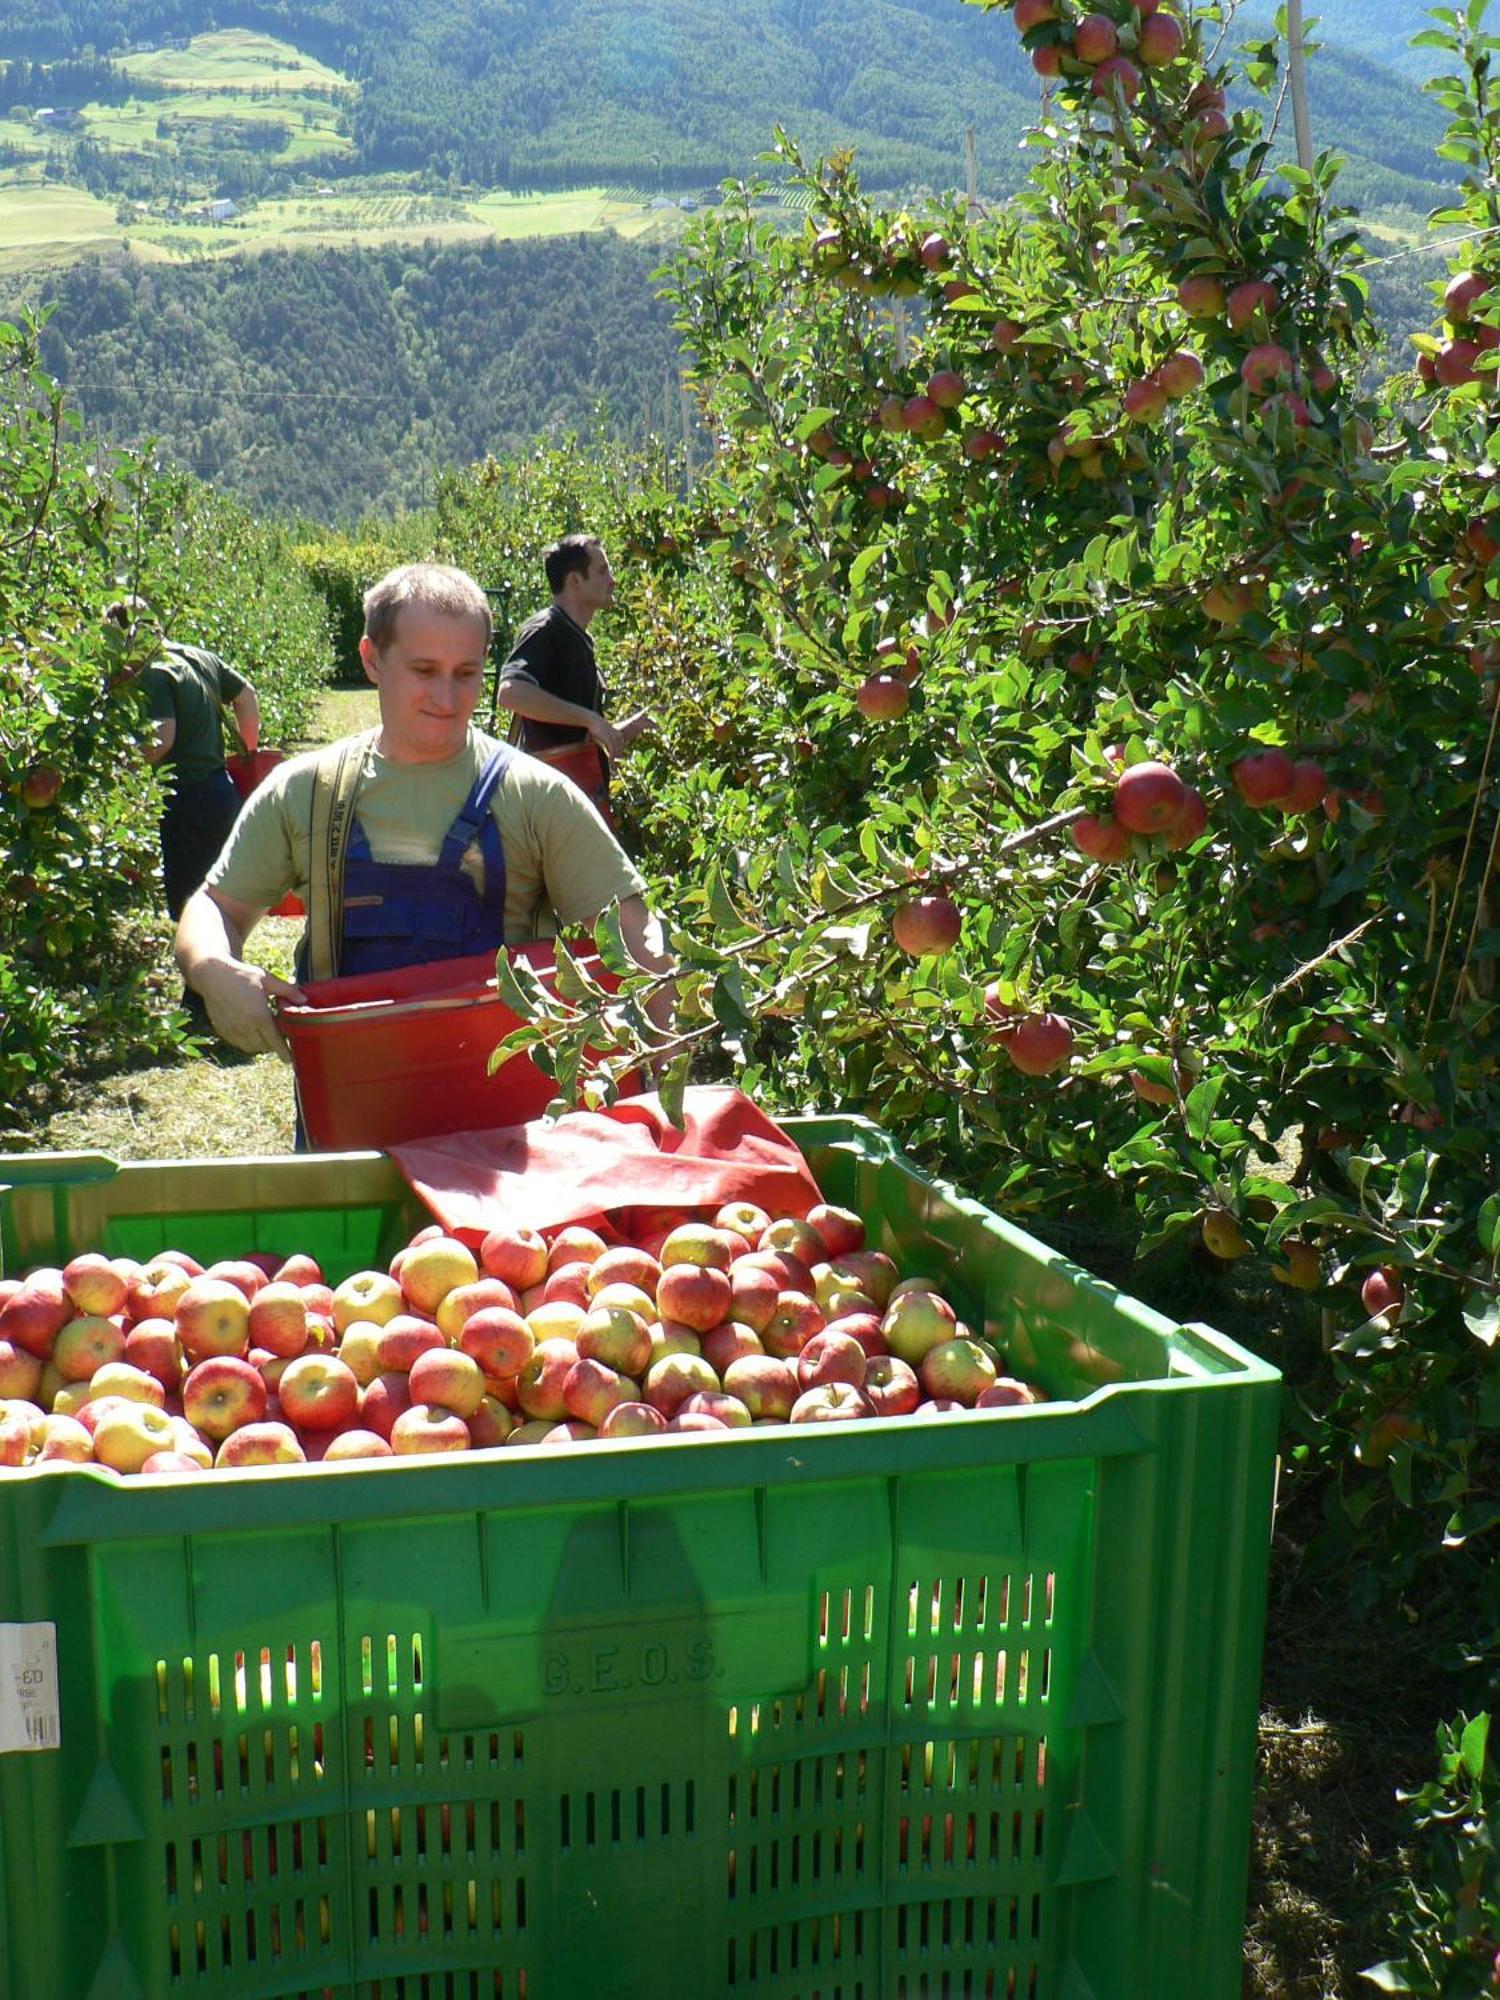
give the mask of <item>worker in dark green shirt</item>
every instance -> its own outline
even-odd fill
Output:
[[[247,752],[259,745],[260,711],[254,687],[219,656],[200,647],[164,639],[156,656],[140,673],[153,733],[143,749],[148,763],[167,766],[168,791],[159,827],[167,910],[175,921],[223,847],[236,820],[241,800],[224,766],[224,719],[229,715]],[[108,616],[127,628],[151,614],[138,598],[111,605]]]

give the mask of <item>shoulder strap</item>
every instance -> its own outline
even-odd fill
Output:
[[[310,810],[309,905],[306,933],[305,976],[317,981],[338,975],[342,937],[344,865],[365,754],[377,732],[367,731],[328,746],[319,757],[315,768]]]
[[[509,745],[499,743],[485,759],[467,799],[446,835],[440,857],[447,865],[456,865],[477,837],[484,822],[490,813],[491,802],[515,754]]]

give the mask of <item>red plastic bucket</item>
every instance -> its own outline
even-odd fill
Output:
[[[225,757],[225,768],[243,803],[259,786],[276,766],[284,761],[284,753],[273,749],[261,749]],[[305,905],[298,896],[290,892],[268,915],[280,917],[298,917],[306,914]]]
[[[384,973],[301,983],[305,1005],[281,1003],[277,1013],[290,1047],[304,1125],[311,1146],[321,1150],[382,1149],[407,1140],[523,1122],[540,1116],[555,1093],[555,1086],[524,1054],[513,1057],[491,1075],[486,1070],[492,1050],[520,1023],[496,994],[493,953]],[[531,964],[549,987],[555,959],[550,941],[515,948],[510,955]],[[592,976],[612,985],[595,960],[585,960]]]
[[[589,798],[609,826],[613,829],[615,822],[608,796],[608,773],[602,754],[594,743],[587,743],[574,748],[566,748],[538,753],[540,760],[559,771]]]

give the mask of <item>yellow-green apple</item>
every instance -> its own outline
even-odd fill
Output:
[[[576,1345],[571,1340],[548,1338],[539,1342],[532,1354],[517,1372],[515,1379],[519,1409],[529,1418],[549,1418],[554,1422],[562,1420],[567,1414],[563,1391],[567,1377],[578,1358]]]
[[[493,1394],[486,1394],[479,1407],[467,1420],[473,1446],[477,1449],[494,1448],[504,1443],[515,1424],[515,1417],[505,1403]]]
[[[798,1424],[853,1420],[874,1416],[874,1411],[862,1390],[847,1383],[835,1382],[802,1390],[792,1407],[788,1421]]]
[[[1245,803],[1256,808],[1274,804],[1289,791],[1294,779],[1293,761],[1284,750],[1269,748],[1241,756],[1231,767],[1230,776],[1236,790]]]
[[[639,1378],[650,1361],[652,1352],[650,1328],[652,1323],[628,1306],[596,1304],[577,1328],[575,1340],[579,1357],[600,1363],[626,1377]]]
[[[514,1426],[503,1442],[504,1448],[521,1448],[545,1444],[555,1427],[555,1419],[529,1419]]]
[[[641,1392],[639,1383],[595,1358],[580,1358],[569,1372],[563,1384],[563,1399],[568,1416],[598,1428],[611,1410],[619,1405],[639,1401]]]
[[[868,1294],[851,1284],[828,1264],[813,1266],[814,1296],[827,1318],[832,1319],[877,1310],[874,1299]]]
[[[1185,803],[1186,786],[1167,764],[1152,760],[1129,766],[1122,772],[1115,785],[1113,808],[1115,820],[1130,833],[1148,835],[1164,832],[1180,814]]]
[[[480,1263],[486,1275],[499,1278],[519,1291],[542,1282],[548,1271],[549,1247],[538,1232],[527,1227],[501,1224],[489,1232],[483,1240],[480,1251]]]
[[[936,1293],[911,1292],[892,1302],[882,1323],[882,1331],[890,1352],[916,1370],[929,1351],[954,1338],[957,1318],[951,1305]]]
[[[785,1291],[779,1294],[775,1313],[760,1333],[766,1354],[782,1358],[796,1357],[810,1340],[824,1329],[826,1319],[815,1300],[800,1292]]]
[[[1365,1310],[1371,1318],[1383,1317],[1388,1323],[1394,1324],[1399,1320],[1404,1299],[1404,1285],[1399,1271],[1389,1266],[1372,1269],[1363,1281],[1361,1288],[1361,1300]]]
[[[335,1354],[309,1353],[292,1359],[282,1375],[278,1391],[281,1408],[287,1422],[299,1430],[323,1431],[337,1429],[353,1417],[360,1404],[361,1388],[353,1372]]]
[[[618,1405],[607,1413],[599,1427],[599,1436],[604,1439],[641,1437],[665,1432],[668,1420],[657,1410],[644,1402],[628,1402]]]
[[[0,1400],[11,1398],[33,1398],[38,1392],[44,1369],[42,1358],[19,1347],[9,1340],[0,1340]]]
[[[97,1462],[123,1474],[136,1473],[153,1453],[177,1448],[174,1420],[165,1412],[149,1404],[110,1399],[97,1406],[100,1413],[93,1427],[94,1458]]]
[[[560,1266],[576,1262],[591,1264],[604,1254],[608,1247],[603,1236],[593,1228],[580,1224],[571,1224],[559,1229],[548,1244],[547,1275]]]
[[[823,1247],[821,1254],[823,1258],[832,1259],[863,1248],[866,1234],[864,1221],[855,1211],[835,1205],[819,1203],[809,1210],[805,1220],[821,1240]]]
[[[356,1428],[330,1436],[321,1456],[323,1464],[367,1459],[388,1458],[394,1455],[389,1440],[368,1429]]]
[[[975,1340],[955,1337],[931,1349],[922,1358],[919,1370],[922,1385],[929,1396],[957,1402],[972,1409],[980,1394],[997,1380],[997,1369],[991,1357]]]
[[[900,1275],[892,1259],[883,1252],[862,1249],[843,1253],[830,1260],[830,1269],[844,1285],[869,1297],[882,1312],[890,1301]]]
[[[214,1462],[215,1469],[238,1469],[261,1466],[275,1466],[306,1462],[306,1452],[292,1428],[285,1421],[252,1421],[226,1434],[219,1443]]]
[[[267,1414],[268,1386],[258,1370],[246,1359],[225,1355],[206,1358],[191,1369],[182,1386],[183,1414],[203,1438],[217,1444],[235,1430],[259,1421]]]
[[[831,1382],[845,1382],[857,1388],[862,1387],[866,1375],[867,1359],[864,1349],[857,1339],[834,1330],[826,1330],[813,1336],[799,1352],[795,1363],[799,1387],[805,1389]]]
[[[1200,273],[1182,280],[1177,289],[1178,303],[1185,314],[1192,319],[1212,319],[1220,317],[1224,313],[1226,302],[1224,287],[1217,277]]]
[[[186,1418],[179,1414],[172,1414],[174,1430],[174,1449],[195,1461],[202,1470],[211,1468],[214,1458],[213,1449]]]
[[[649,1330],[651,1348],[650,1361],[654,1361],[672,1353],[702,1355],[702,1339],[697,1332],[674,1321],[655,1321]]]
[[[385,1371],[365,1388],[361,1401],[360,1422],[388,1441],[395,1419],[411,1404],[409,1378],[404,1371]]]
[[[830,1253],[827,1244],[815,1226],[803,1218],[784,1216],[773,1220],[762,1233],[755,1246],[757,1251],[787,1253],[811,1270],[817,1264],[828,1259]]]
[[[323,1272],[317,1260],[307,1253],[296,1252],[282,1260],[271,1273],[273,1281],[294,1284],[301,1287],[323,1283]]]
[[[164,1408],[167,1392],[154,1375],[124,1360],[104,1363],[88,1381],[91,1399],[115,1394],[129,1400],[148,1402]]]
[[[907,1415],[917,1408],[922,1399],[921,1386],[913,1369],[896,1355],[881,1354],[872,1357],[868,1363],[862,1387],[875,1415],[885,1417]]]
[[[721,1378],[732,1361],[744,1356],[764,1352],[763,1344],[758,1334],[748,1326],[740,1322],[728,1321],[704,1333],[700,1345],[703,1356]]]
[[[343,1280],[334,1290],[331,1303],[331,1313],[336,1330],[340,1333],[355,1320],[368,1320],[383,1325],[405,1310],[406,1300],[399,1282],[387,1273],[364,1269]]]
[[[413,1404],[440,1404],[466,1420],[478,1409],[485,1396],[485,1373],[477,1360],[466,1352],[444,1347],[419,1356],[410,1369],[409,1383]]]
[[[74,1418],[60,1413],[49,1413],[43,1417],[40,1429],[40,1440],[35,1449],[35,1458],[43,1462],[90,1463],[94,1457],[93,1439],[87,1429]]]
[[[53,1341],[75,1313],[60,1270],[50,1267],[39,1267],[26,1275],[19,1288],[0,1309],[0,1338],[44,1360],[49,1355]]]
[[[96,1314],[107,1317],[123,1312],[128,1299],[128,1284],[120,1272],[100,1253],[86,1252],[72,1258],[62,1271],[63,1283],[78,1315]]]
[[[178,1302],[175,1320],[181,1350],[190,1363],[216,1354],[243,1355],[248,1351],[249,1301],[235,1284],[206,1275],[191,1280]]]
[[[440,1303],[435,1314],[436,1324],[450,1344],[456,1344],[464,1324],[473,1313],[485,1308],[500,1307],[514,1313],[518,1312],[519,1302],[511,1287],[501,1280],[482,1277],[471,1284],[455,1287]]]
[[[664,1276],[669,1269],[680,1267],[708,1269],[727,1272],[736,1254],[735,1246],[728,1234],[707,1221],[684,1222],[671,1230],[662,1244],[659,1261]]]
[[[1208,1212],[1202,1217],[1201,1228],[1202,1241],[1211,1254],[1225,1261],[1232,1261],[1247,1254],[1250,1246],[1235,1220],[1227,1211],[1215,1209]]]
[[[30,1420],[12,1406],[0,1405],[0,1467],[13,1468],[24,1465],[30,1453],[32,1432]]]
[[[377,1347],[377,1356],[381,1370],[398,1369],[409,1371],[420,1354],[447,1346],[444,1337],[434,1322],[402,1313],[394,1317],[382,1327]]]
[[[183,1361],[175,1324],[171,1319],[156,1317],[136,1321],[126,1330],[124,1357],[127,1362],[153,1375],[169,1393],[179,1389],[183,1374]]]
[[[729,1315],[733,1291],[726,1269],[695,1262],[673,1262],[669,1257],[671,1238],[664,1247],[664,1265],[656,1296],[657,1309],[663,1319],[672,1319],[702,1334],[719,1324]]]
[[[139,1468],[140,1474],[146,1476],[166,1476],[197,1475],[208,1469],[198,1458],[186,1452],[173,1448],[152,1453]]]
[[[1291,1288],[1311,1291],[1319,1289],[1322,1283],[1321,1256],[1316,1245],[1302,1240],[1284,1239],[1280,1245],[1283,1262],[1272,1267],[1272,1275],[1279,1282]]]
[[[64,1381],[90,1380],[97,1371],[108,1363],[124,1360],[126,1335],[120,1322],[95,1315],[82,1315],[68,1320],[55,1337],[50,1358]]]
[[[415,1402],[397,1417],[391,1432],[390,1443],[394,1455],[432,1455],[468,1451],[473,1447],[467,1423],[457,1413],[441,1405]]]
[[[458,1287],[471,1285],[478,1279],[479,1271],[475,1257],[465,1244],[453,1237],[439,1236],[410,1248],[402,1264],[400,1283],[407,1300],[420,1312],[433,1314],[446,1296]]]
[[[501,1306],[484,1307],[466,1319],[459,1335],[459,1346],[462,1352],[473,1359],[486,1378],[514,1377],[534,1352],[537,1337],[530,1324],[518,1314]]]
[[[713,1219],[713,1227],[739,1237],[748,1245],[755,1244],[764,1230],[769,1226],[771,1218],[765,1210],[748,1199],[725,1202],[716,1212]]]
[[[1039,1390],[1014,1377],[998,1376],[995,1381],[980,1392],[974,1407],[983,1409],[1032,1406],[1044,1400]]]
[[[753,1264],[744,1256],[735,1259],[729,1270],[730,1292],[730,1318],[760,1333],[774,1314],[781,1287],[778,1275],[762,1265]]]
[[[634,1312],[647,1322],[656,1316],[657,1306],[653,1292],[646,1291],[636,1285],[617,1280],[603,1286],[593,1294],[590,1304],[590,1311],[600,1308],[623,1309]]]
[[[291,1357],[305,1350],[309,1340],[309,1326],[306,1302],[300,1287],[288,1282],[272,1280],[251,1300],[247,1325],[250,1344],[277,1355]]]
[[[678,1420],[686,1416],[705,1415],[713,1417],[727,1429],[750,1428],[753,1421],[750,1411],[741,1399],[723,1390],[710,1391],[697,1391],[688,1397],[675,1414]]]
[[[380,1347],[386,1329],[372,1322],[354,1321],[345,1331],[337,1346],[338,1357],[349,1367],[362,1387],[367,1386],[381,1372]],[[277,1379],[284,1372],[284,1368],[278,1371]]]
[[[240,1290],[248,1304],[267,1282],[267,1274],[258,1263],[242,1258],[218,1260],[205,1271],[204,1276],[233,1285]]]
[[[653,1294],[662,1272],[662,1265],[657,1259],[635,1246],[623,1244],[606,1249],[588,1268],[587,1283],[589,1295],[595,1298],[606,1286],[617,1283],[628,1285],[649,1295]]]
[[[58,1387],[49,1391],[44,1372],[44,1380],[38,1391],[38,1395],[48,1409],[61,1414],[77,1415],[89,1402],[89,1385],[85,1382],[64,1383],[57,1377]]]
[[[548,1300],[523,1315],[536,1340],[573,1337],[587,1315],[584,1307],[567,1300]]]
[[[643,1387],[643,1399],[670,1419],[687,1397],[699,1391],[715,1390],[721,1387],[719,1378],[708,1362],[700,1356],[673,1352],[651,1363]]]
[[[557,1265],[549,1272],[541,1285],[530,1289],[524,1297],[539,1302],[561,1300],[587,1308],[591,1295],[589,1280],[590,1266],[582,1261],[575,1261]]]

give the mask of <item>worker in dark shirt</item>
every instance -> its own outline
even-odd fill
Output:
[[[202,883],[235,823],[241,801],[225,767],[224,722],[228,716],[247,751],[258,748],[261,715],[254,687],[216,654],[203,648],[162,639],[155,657],[140,672],[152,732],[143,750],[147,763],[165,766],[169,781],[159,829],[165,894],[170,917],[178,919],[188,899]],[[150,618],[150,610],[140,598],[112,603],[106,616],[127,630]]]
[[[589,623],[614,600],[615,581],[603,543],[596,536],[572,533],[548,549],[543,560],[553,604],[522,625],[499,679],[498,702],[515,717],[510,737],[525,752],[553,765],[576,783],[609,820],[608,792],[610,768],[653,723],[649,712],[641,711],[614,725],[605,716],[607,692],[598,670]]]

